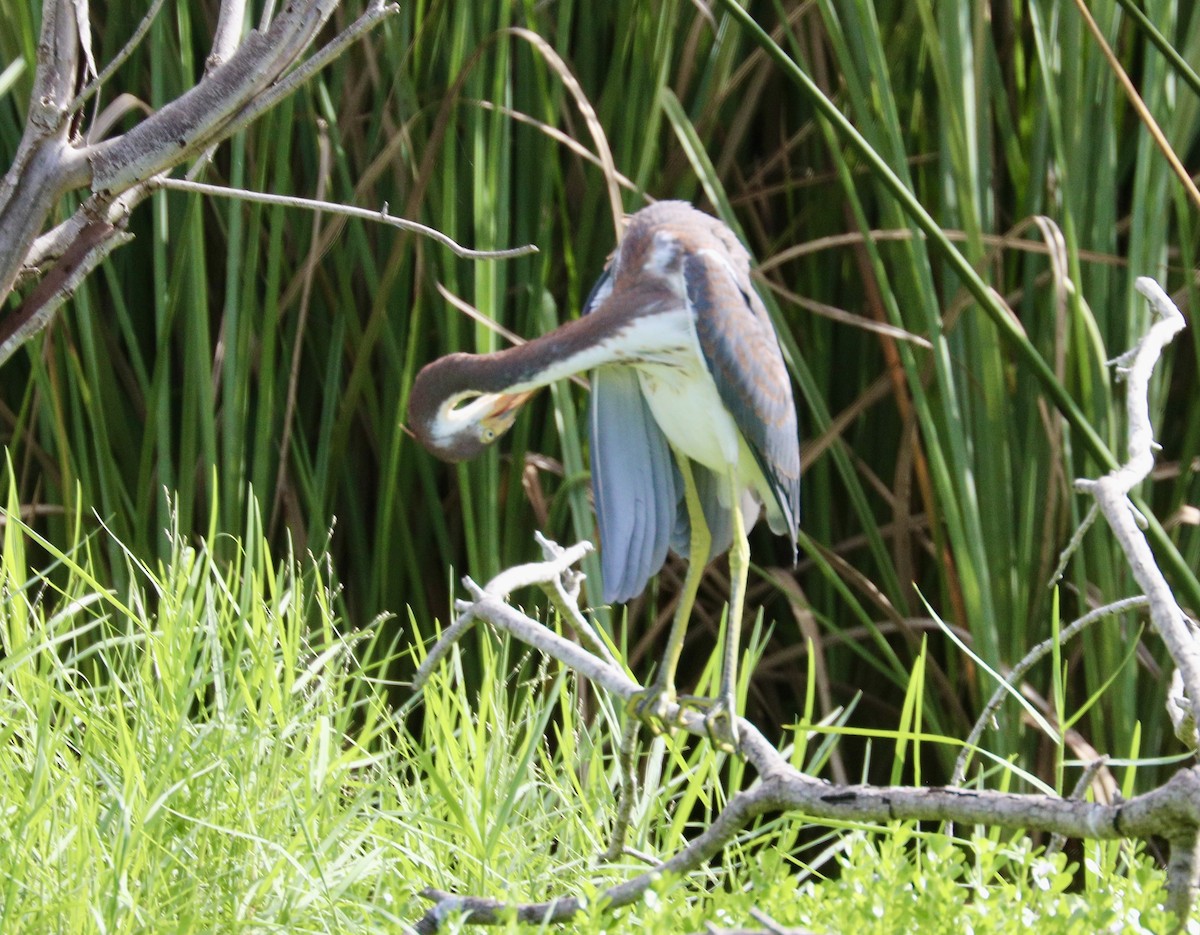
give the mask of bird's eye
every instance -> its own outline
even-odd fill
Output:
[[[497,435],[494,429],[488,427],[484,427],[481,433],[481,438],[484,443],[491,443],[496,439]]]

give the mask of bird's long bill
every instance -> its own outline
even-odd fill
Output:
[[[489,414],[490,419],[503,420],[506,426],[511,423],[519,410],[537,391],[531,390],[512,394],[496,394],[495,403]]]

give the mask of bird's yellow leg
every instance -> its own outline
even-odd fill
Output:
[[[733,536],[729,555],[731,590],[725,628],[720,687],[717,703],[707,712],[706,719],[710,736],[716,745],[729,750],[736,749],[738,742],[736,692],[739,641],[750,555],[745,523],[740,504],[740,491],[732,473],[729,478],[733,528]]]
[[[657,732],[666,726],[667,707],[677,701],[674,681],[678,661],[682,651],[687,627],[702,576],[711,552],[711,534],[706,522],[695,483],[689,459],[680,452],[675,451],[676,460],[684,482],[685,505],[688,513],[690,528],[688,568],[661,665],[653,685],[632,697],[628,709]]]

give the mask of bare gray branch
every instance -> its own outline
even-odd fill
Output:
[[[1041,831],[1069,837],[1107,840],[1168,835],[1188,852],[1200,822],[1200,768],[1179,770],[1164,786],[1126,802],[1103,804],[1043,795],[1029,795],[947,787],[921,788],[831,784],[801,774],[771,746],[753,724],[740,718],[738,754],[754,765],[761,779],[750,788],[734,795],[708,829],[662,865],[606,890],[602,897],[611,909],[637,900],[662,872],[686,873],[712,858],[755,817],[772,812],[790,812],[825,821],[887,822],[898,820],[952,822]],[[546,583],[563,574],[566,555],[578,559],[590,545],[581,542],[552,560],[520,566],[498,576],[487,588],[472,587],[476,600],[462,603],[462,619],[483,620],[554,658],[628,702],[642,689],[617,665],[596,656],[506,604],[501,596],[517,587]],[[416,925],[417,932],[435,932],[448,919],[466,913],[475,924],[497,923],[512,916],[529,921],[565,921],[585,907],[582,899],[566,896],[540,903],[516,905],[429,889],[423,892],[436,903]],[[697,737],[709,736],[702,714],[677,705],[666,716]],[[1191,900],[1192,886],[1172,878],[1171,907],[1183,919]],[[429,661],[442,658],[455,638],[448,632],[423,665],[417,688],[423,686],[432,668]],[[1197,863],[1179,858],[1180,872],[1192,873]]]
[[[739,717],[736,752],[756,768],[759,781],[734,795],[705,831],[662,864],[606,890],[599,898],[613,909],[636,900],[664,872],[683,874],[710,860],[757,816],[781,811],[828,822],[933,821],[1041,831],[1053,836],[1105,840],[1162,836],[1171,841],[1167,902],[1178,919],[1186,921],[1200,876],[1200,767],[1183,768],[1158,788],[1128,801],[1106,804],[1073,798],[950,787],[922,788],[832,784],[799,773],[747,720]],[[1181,672],[1192,713],[1200,696],[1200,685],[1188,674],[1198,652],[1187,622],[1156,566],[1135,521],[1126,494],[1153,466],[1153,443],[1146,400],[1149,375],[1162,350],[1182,325],[1182,318],[1156,283],[1142,278],[1137,287],[1152,300],[1161,317],[1135,350],[1121,360],[1128,365],[1130,463],[1098,481],[1080,482],[1079,486],[1093,493],[1121,542],[1148,597],[1131,597],[1088,614],[1065,629],[1062,636],[1076,635],[1101,616],[1150,603],[1152,618]],[[514,587],[562,580],[567,556],[583,556],[587,542],[566,550],[542,544],[548,560],[502,573],[486,589],[467,583],[475,600],[461,603],[461,621],[480,619],[554,658],[628,703],[641,689],[614,660],[599,657],[509,606],[504,599]],[[464,917],[474,924],[495,924],[511,918],[543,924],[568,920],[585,907],[582,898],[566,895],[542,903],[516,904],[428,889],[423,893],[435,903],[415,926],[417,932],[436,932],[448,919]],[[708,732],[702,714],[677,705],[665,715],[688,732],[704,738]],[[457,634],[448,633],[423,664],[417,691]],[[1032,650],[1008,678],[1015,683],[1050,647],[1045,643]],[[1006,684],[997,691],[972,735],[973,744],[1010,686]],[[619,814],[617,833],[605,858],[620,854],[627,817]],[[631,735],[627,730],[620,752],[627,771]],[[623,792],[619,812],[628,809],[629,786]]]
[[[1136,347],[1115,361],[1127,385],[1126,400],[1128,443],[1128,461],[1098,480],[1076,480],[1076,489],[1092,494],[1126,556],[1137,583],[1149,601],[1152,622],[1179,671],[1186,703],[1175,702],[1174,710],[1184,710],[1191,716],[1176,720],[1176,728],[1181,740],[1196,750],[1195,724],[1200,724],[1200,651],[1194,626],[1181,609],[1157,563],[1142,528],[1145,524],[1128,498],[1129,491],[1146,479],[1153,468],[1156,448],[1149,413],[1149,381],[1164,348],[1186,324],[1181,313],[1157,282],[1145,276],[1136,280],[1136,288],[1147,298],[1158,318]]]

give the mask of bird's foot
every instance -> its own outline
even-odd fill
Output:
[[[719,698],[708,710],[705,715],[706,728],[712,745],[725,752],[732,753],[738,749],[740,741],[736,708],[732,698]]]
[[[672,731],[681,725],[683,711],[688,708],[703,713],[709,740],[719,749],[726,752],[736,751],[739,743],[736,704],[731,694],[716,698],[693,695],[677,695],[672,687],[657,683],[633,695],[627,704],[626,710],[645,724],[654,735]]]
[[[629,700],[626,706],[627,712],[644,723],[651,732],[656,735],[673,730],[679,726],[677,702],[674,687],[657,681],[652,685],[634,694]]]
[[[738,717],[734,697],[724,695],[717,698],[698,696],[680,696],[678,704],[682,707],[692,708],[703,713],[706,728],[711,744],[725,752],[734,752],[739,745]]]

